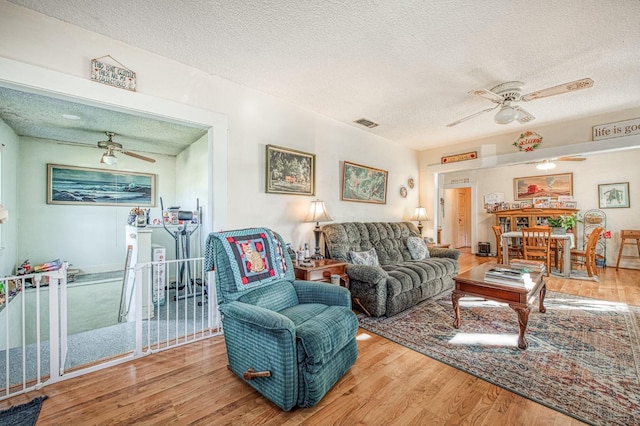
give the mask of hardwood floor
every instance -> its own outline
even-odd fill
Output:
[[[228,371],[223,337],[217,337],[160,353],[132,362],[45,387],[41,390],[0,402],[0,409],[26,402],[39,395],[47,395],[37,425],[135,424],[140,425],[192,424],[211,425],[225,424],[308,425],[405,425],[414,424],[453,425],[462,424],[485,425],[579,425],[578,421],[375,335],[360,330],[358,335],[359,357],[355,364],[316,407],[283,412]],[[551,277],[548,281],[549,290],[557,291],[640,306],[640,270],[599,269],[600,282],[583,281]],[[495,258],[482,258],[464,252],[459,262],[463,271]]]

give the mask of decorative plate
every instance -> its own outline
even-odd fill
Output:
[[[408,184],[409,188],[413,188],[414,186],[414,180],[413,178],[409,178],[408,180]]]
[[[407,191],[406,187],[402,186],[401,186],[400,190],[400,194],[404,199],[407,195]]]

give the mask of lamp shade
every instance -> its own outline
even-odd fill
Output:
[[[411,220],[416,221],[428,221],[430,220],[424,207],[417,207],[412,217],[411,216]]]
[[[518,117],[519,113],[516,109],[508,105],[504,105],[497,113],[494,118],[495,123],[500,124],[508,124],[514,121]]]
[[[110,165],[117,164],[118,160],[113,153],[111,149],[109,149],[108,152],[104,153],[101,158],[101,163],[104,163]]]
[[[311,202],[310,210],[305,220],[307,222],[327,222],[333,220],[327,211],[324,202],[319,200]]]
[[[556,164],[550,161],[544,160],[543,161],[543,162],[537,165],[536,166],[537,169],[547,171],[545,170],[550,170],[556,167]]]

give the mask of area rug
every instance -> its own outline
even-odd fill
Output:
[[[456,330],[452,325],[454,317],[450,294],[426,301],[393,317],[371,318],[361,314],[357,317],[362,328],[403,345],[503,388],[587,423],[598,425],[640,425],[640,307],[585,298],[549,291],[545,299],[546,314],[538,312],[537,301],[532,308],[525,336],[529,345],[526,350],[518,350],[517,345],[518,326],[516,313],[506,305],[480,299],[465,297],[460,300],[462,325]]]
[[[41,409],[42,402],[47,398],[47,396],[35,397],[32,401],[21,405],[14,406],[6,410],[0,411],[0,425],[5,426],[35,426]]]

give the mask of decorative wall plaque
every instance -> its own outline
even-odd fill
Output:
[[[136,73],[129,69],[109,55],[107,55],[102,57],[93,59],[91,61],[91,79],[101,83],[128,90],[135,91],[137,82],[136,79]],[[99,60],[108,58],[122,67],[122,68]]]

